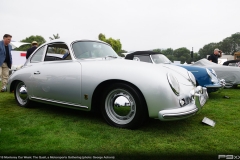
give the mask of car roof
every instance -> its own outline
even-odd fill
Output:
[[[129,59],[132,60],[135,54],[136,55],[148,55],[159,54],[163,54],[159,52],[149,51],[136,51],[131,53],[130,53],[126,55],[125,59]]]
[[[71,44],[73,42],[82,41],[86,41],[99,42],[109,45],[109,44],[103,41],[97,40],[83,39],[78,39],[80,40],[76,39],[71,40],[59,39],[56,39],[48,41],[47,42],[43,44],[43,45],[51,43],[58,43],[56,42],[61,43],[61,42],[64,43]]]

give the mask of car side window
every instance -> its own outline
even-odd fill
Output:
[[[42,59],[44,52],[45,46],[42,47],[36,51],[34,55],[33,55],[31,59],[31,63],[37,63],[42,61]]]
[[[151,59],[149,55],[134,55],[134,59],[138,59],[137,58],[141,61],[143,62],[152,63]]]
[[[47,52],[45,56],[44,61],[53,61],[66,60],[70,60],[72,59],[68,48],[66,44],[62,43],[52,43],[54,44],[49,44],[47,48]]]

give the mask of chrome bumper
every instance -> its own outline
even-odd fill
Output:
[[[207,85],[204,86],[208,89],[208,93],[209,92],[221,91],[226,85],[226,83],[224,79],[217,79],[219,80],[217,84]]]
[[[220,80],[220,78],[218,82],[220,82],[212,85],[205,85],[206,88],[214,88],[212,89],[219,88],[224,88],[226,84],[225,80],[223,79]]]
[[[197,87],[191,91],[189,96],[191,99],[191,103],[190,103],[187,105],[179,108],[166,110],[159,111],[158,116],[158,117],[161,121],[165,121],[176,120],[187,118],[195,114],[200,111],[206,102],[208,98],[207,88],[199,86]]]

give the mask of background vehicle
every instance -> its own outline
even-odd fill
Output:
[[[203,87],[206,87],[208,92],[213,92],[223,88],[225,84],[224,81],[225,80],[219,80],[217,77],[217,75],[213,69],[196,66],[185,65],[177,64],[172,63],[165,55],[157,53],[158,52],[148,51],[136,51],[126,55],[125,59],[131,60],[135,60],[145,62],[156,64],[161,64],[165,66],[174,65],[178,65],[176,66],[182,67],[186,69],[192,73],[195,77],[197,84]]]
[[[240,67],[225,66],[223,65],[216,64],[207,60],[208,59],[202,59],[191,65],[194,66],[200,66],[214,69],[219,78],[224,79],[226,83],[225,87],[227,88],[234,87],[240,84]]]
[[[224,62],[223,65],[227,66],[240,67],[240,60],[231,60]]]

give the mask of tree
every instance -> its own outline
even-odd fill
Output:
[[[120,52],[122,49],[122,45],[119,39],[116,39],[116,40],[112,38],[111,37],[107,39],[104,34],[100,33],[98,37],[98,39],[107,43],[110,44],[113,49],[116,53],[118,53],[119,56],[121,56]]]
[[[167,56],[173,55],[174,51],[172,48],[167,48],[167,49],[162,51],[163,54]]]
[[[32,41],[37,41],[38,43],[38,45],[40,45],[46,42],[46,41],[42,36],[36,35],[37,36],[31,35],[33,36],[27,37],[19,42],[24,42],[29,43],[31,44],[27,44],[19,47],[20,48],[15,48],[15,50],[20,51],[27,51],[31,46]]]
[[[215,48],[218,48],[223,51],[224,54],[229,55],[233,55],[236,51],[240,51],[240,32],[236,32],[238,33],[233,34],[229,37],[227,37],[221,41],[217,43],[210,43],[206,45],[204,45],[204,47],[200,49],[198,53],[199,53],[200,58],[206,58],[208,54],[209,55],[212,54]]]
[[[60,37],[58,33],[55,35],[53,33],[53,37],[49,37],[50,40],[59,39],[60,39]]]
[[[207,58],[207,54],[208,55],[212,54],[215,48],[219,48],[219,44],[217,43],[210,43],[206,45],[202,48],[201,47],[198,53],[200,57],[200,59],[205,58]]]
[[[160,49],[153,49],[153,52],[162,53],[162,50]]]
[[[192,61],[195,62],[201,59],[198,53],[193,53],[193,57]]]
[[[67,52],[65,50],[61,48],[53,47],[54,48],[50,48],[48,52],[51,53],[51,52],[54,53],[64,54]],[[50,40],[59,39],[60,39],[60,37],[58,33],[55,35],[53,33],[53,37],[49,37]]]
[[[240,32],[237,33],[233,34],[232,33],[231,37],[228,37],[226,38],[222,41],[218,43],[220,49],[222,50],[224,54],[229,55],[233,55],[236,51],[240,51]]]
[[[152,51],[157,52],[166,56],[170,61],[174,61],[174,58],[175,60],[177,59],[175,58],[174,57],[173,54],[173,49],[172,48],[162,49],[161,49],[157,48],[159,49],[155,49]]]
[[[190,50],[185,47],[181,47],[183,48],[179,48],[173,51],[173,55],[175,59],[181,61],[181,63],[186,63],[184,62],[191,63],[191,61]]]

